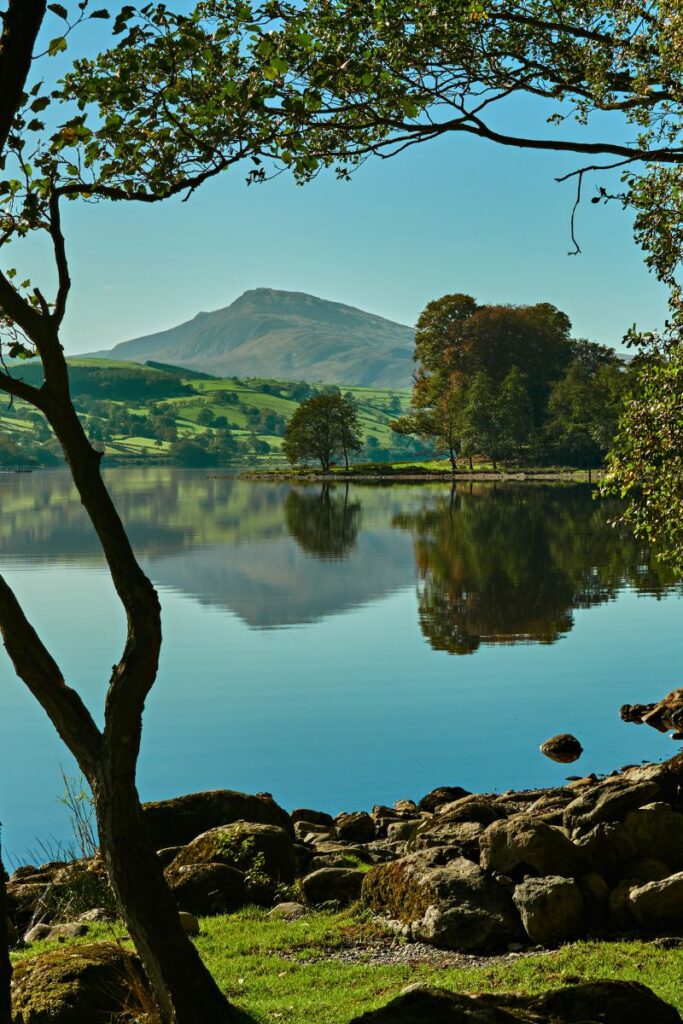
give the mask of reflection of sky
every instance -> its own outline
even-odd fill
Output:
[[[677,684],[683,646],[678,597],[657,600],[625,592],[615,602],[576,612],[573,632],[553,646],[482,647],[474,657],[458,658],[432,650],[420,632],[412,585],[366,606],[288,629],[255,632],[233,614],[164,587],[163,594],[165,639],[160,678],[148,702],[139,778],[143,799],[214,787],[271,791],[284,806],[309,805],[335,812],[422,794],[438,784],[455,784],[481,790],[560,783],[570,771],[604,771],[645,758],[669,756],[678,749],[669,739],[643,727],[623,725],[617,716],[620,703],[654,700]],[[96,568],[41,567],[29,572],[12,570],[8,576],[66,673],[94,708],[101,708],[107,681],[102,669],[116,660],[124,624],[105,574]],[[4,653],[0,658],[0,816],[6,848],[22,852],[38,838],[68,834],[67,813],[56,801],[61,789],[58,764],[74,769],[40,708],[14,678]],[[557,731],[575,731],[587,751],[578,766],[557,766],[539,755],[538,743]]]

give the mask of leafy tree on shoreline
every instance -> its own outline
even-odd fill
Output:
[[[313,459],[319,461],[323,472],[328,472],[335,456],[343,455],[348,469],[348,452],[361,450],[362,443],[356,403],[352,396],[344,396],[331,392],[326,392],[307,399],[298,407],[286,427],[282,449],[286,457],[292,464]]]

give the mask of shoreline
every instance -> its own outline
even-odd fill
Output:
[[[321,483],[382,482],[454,483],[459,482],[564,482],[593,484],[602,479],[603,470],[589,471],[585,470],[551,471],[515,471],[495,473],[486,471],[478,472],[460,472],[452,473],[435,471],[359,473],[310,473],[303,474],[284,471],[253,470],[235,474],[212,474],[217,477],[223,476],[253,482]]]

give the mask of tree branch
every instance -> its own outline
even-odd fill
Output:
[[[3,151],[15,116],[21,104],[22,95],[31,64],[35,41],[41,26],[46,10],[46,0],[9,0],[9,7],[3,18],[3,31],[0,40],[0,155]]]
[[[53,188],[50,195],[49,207],[50,213],[50,234],[52,239],[58,278],[58,286],[54,309],[51,318],[57,328],[61,325],[66,309],[66,304],[71,286],[65,242],[61,226],[61,214],[59,204],[60,194]]]
[[[26,618],[16,597],[4,578],[0,575],[0,634],[16,672],[47,713],[64,742],[84,767],[90,766],[94,775],[102,738],[89,712],[76,692],[67,686],[59,668]]]

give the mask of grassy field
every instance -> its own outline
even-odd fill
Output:
[[[283,460],[280,453],[283,430],[305,394],[300,382],[259,379],[213,378],[201,377],[177,368],[166,369],[99,359],[73,359],[69,361],[75,405],[93,439],[108,457],[120,461],[167,461],[173,440],[191,440],[210,448],[231,439],[236,450],[228,461],[238,464],[276,465]],[[406,442],[391,431],[389,422],[408,408],[410,389],[348,387],[357,400],[365,442],[364,458],[385,460],[406,451]],[[38,415],[18,400],[0,413],[0,466],[3,439],[26,454],[26,464],[55,449],[47,433],[43,432]],[[38,365],[26,363],[15,371],[30,383],[40,384]],[[171,430],[161,430],[159,416],[172,420]]]
[[[465,993],[512,991],[530,994],[587,980],[604,979],[638,980],[683,1012],[683,949],[668,949],[643,941],[571,943],[553,952],[492,958],[458,958],[458,966],[441,966],[449,957],[436,951],[428,963],[377,964],[368,961],[382,934],[364,912],[351,910],[342,913],[316,912],[291,923],[268,919],[264,910],[249,908],[233,915],[204,919],[196,943],[201,954],[225,994],[261,1024],[278,1021],[293,1024],[344,1024],[361,1012],[383,1005],[409,983],[422,982]],[[120,926],[96,925],[85,941],[126,937]],[[43,942],[13,955],[15,959],[32,956],[49,946]]]

